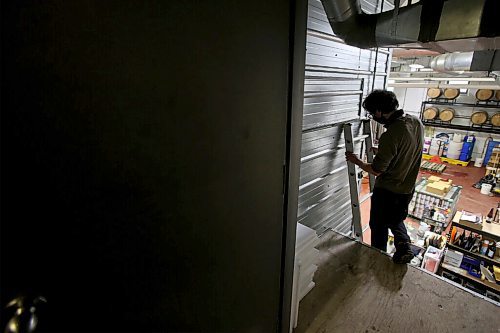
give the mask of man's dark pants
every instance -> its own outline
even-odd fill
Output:
[[[408,213],[408,205],[411,200],[413,193],[407,194],[402,194],[396,193],[380,188],[374,188],[373,194],[371,200],[370,222],[369,223],[371,230],[371,246],[387,252],[388,230],[390,228],[394,236],[394,241],[397,251],[402,251],[402,253],[409,250],[410,239],[405,226],[404,221]]]

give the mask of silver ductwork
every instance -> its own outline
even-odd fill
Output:
[[[326,1],[322,3],[327,13],[331,13],[332,19],[336,22],[344,22],[346,21],[355,15],[358,15],[362,13],[361,7],[359,1],[355,0],[339,0],[335,1]]]
[[[471,67],[474,52],[458,52],[456,53],[448,53],[437,56],[432,59],[430,63],[430,66],[433,70],[441,72],[469,71]]]
[[[500,52],[494,50],[489,51],[460,52],[452,53],[447,53],[431,58],[430,66],[433,70],[443,72],[453,72],[476,71],[491,71],[500,70]]]
[[[500,35],[500,25],[496,16],[500,11],[500,0],[422,0],[415,4],[399,8],[399,1],[395,0],[397,6],[394,10],[376,14],[366,14],[361,11],[360,0],[321,0],[331,26],[335,34],[344,40],[347,44],[364,48],[380,46],[385,47],[394,47],[414,44],[436,46],[436,44],[444,50],[443,45],[450,41],[459,40],[470,40],[491,39]]]

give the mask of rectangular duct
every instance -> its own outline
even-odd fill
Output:
[[[343,39],[347,44],[364,48],[379,46],[388,47],[404,46],[413,47],[424,45],[439,51],[455,49],[456,41],[470,41],[474,44],[471,50],[482,50],[489,49],[490,44],[482,39],[493,40],[500,35],[500,26],[497,21],[500,0],[423,0],[417,3],[390,11],[376,14],[369,14],[359,11],[360,0],[321,0],[331,26],[336,35]],[[450,42],[450,48],[445,46]]]
[[[485,0],[449,0],[444,3],[439,23],[439,27],[435,39],[437,41],[465,38],[470,38],[479,36],[481,32],[480,30],[483,13],[483,9],[485,4]]]
[[[398,21],[394,25],[393,16],[393,12],[389,12],[381,13],[379,21],[376,28],[376,40],[378,45],[389,45],[394,44],[396,37],[397,43],[410,43],[418,41],[420,30],[420,24],[422,9],[421,5],[416,7],[408,8],[407,7],[400,9],[398,16],[394,19]]]

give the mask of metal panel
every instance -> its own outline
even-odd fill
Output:
[[[342,124],[348,122],[352,124],[352,130],[355,137],[362,135],[359,117],[362,99],[374,88],[385,88],[390,52],[386,49],[361,49],[347,45],[333,33],[320,0],[309,0],[306,64],[304,87],[303,129],[298,210],[298,221],[316,230],[319,234],[331,228],[345,234],[350,233],[352,215],[345,154],[345,145]],[[361,4],[364,11],[368,13],[380,11],[381,1],[373,0],[363,0]],[[355,142],[355,151],[361,151],[361,141]],[[390,9],[391,5],[384,3],[384,10]]]

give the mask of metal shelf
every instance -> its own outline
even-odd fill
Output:
[[[409,215],[410,215],[417,219],[422,221],[426,219],[433,221],[432,225],[439,227],[445,226],[443,228],[444,230],[450,222],[455,214],[456,210],[456,205],[461,194],[462,186],[453,185],[449,192],[444,195],[440,195],[426,191],[427,178],[423,177],[416,183],[415,188],[414,195],[412,199],[413,207],[410,207]],[[436,207],[441,210],[445,210],[450,209],[450,213],[446,216],[446,220],[442,222],[437,221],[433,220],[426,216],[419,217],[414,213],[418,206],[423,204],[417,200],[419,195],[423,195],[438,199],[438,203]],[[445,201],[448,203],[446,208],[443,206]]]
[[[467,230],[478,234],[484,235],[496,241],[500,241],[500,236],[494,231],[496,230],[489,230],[491,229],[485,230],[483,229],[473,225],[467,225],[463,223],[452,221],[452,226]],[[490,228],[495,226],[495,224],[490,224],[489,226]],[[482,222],[485,223],[487,222]]]
[[[449,224],[449,221],[438,221],[428,217],[422,217],[421,220],[422,221],[429,225],[433,225],[433,226],[442,228],[443,230],[446,229]]]
[[[449,192],[448,192],[444,195],[440,195],[426,191],[425,189],[427,184],[427,178],[423,177],[416,183],[415,188],[415,193],[421,193],[430,196],[453,203],[455,204],[459,197],[461,190],[463,187],[460,185],[452,185],[452,187]]]
[[[494,265],[499,266],[500,266],[500,261],[493,259],[490,258],[479,253],[474,253],[457,246],[449,243],[446,246],[449,248],[468,255],[469,256],[474,257],[480,260],[482,260]]]
[[[427,126],[444,128],[455,129],[459,130],[480,132],[496,134],[500,134],[500,127],[495,127],[491,124],[475,125],[476,124],[466,125],[460,125],[452,124],[452,120],[447,122],[437,119],[429,120],[423,119],[423,113],[426,105],[431,105],[456,106],[476,108],[487,109],[498,109],[500,113],[500,101],[485,102],[469,103],[458,103],[453,100],[445,100],[440,99],[434,100],[423,101],[421,105],[420,118],[423,124]],[[453,118],[462,119],[469,119],[469,117],[463,116],[457,116]]]
[[[462,130],[469,131],[474,131],[487,133],[500,134],[500,128],[493,127],[492,125],[486,125],[487,127],[476,125],[466,126],[462,125],[458,125],[452,124],[448,122],[444,122],[437,120],[438,121],[430,120],[423,120],[422,118],[422,123],[427,126],[446,128]]]
[[[500,101],[496,101],[487,103],[474,103],[476,104],[468,103],[461,103],[453,102],[453,100],[449,102],[447,102],[443,100],[436,100],[438,101],[428,100],[430,101],[425,101],[421,103],[424,104],[431,104],[436,105],[455,106],[471,107],[488,108],[500,108]]]
[[[500,285],[494,283],[487,280],[484,281],[467,273],[464,269],[456,267],[446,264],[442,262],[441,264],[441,268],[446,271],[459,275],[459,276],[469,280],[480,284],[486,287],[494,290],[498,292],[500,292]]]

